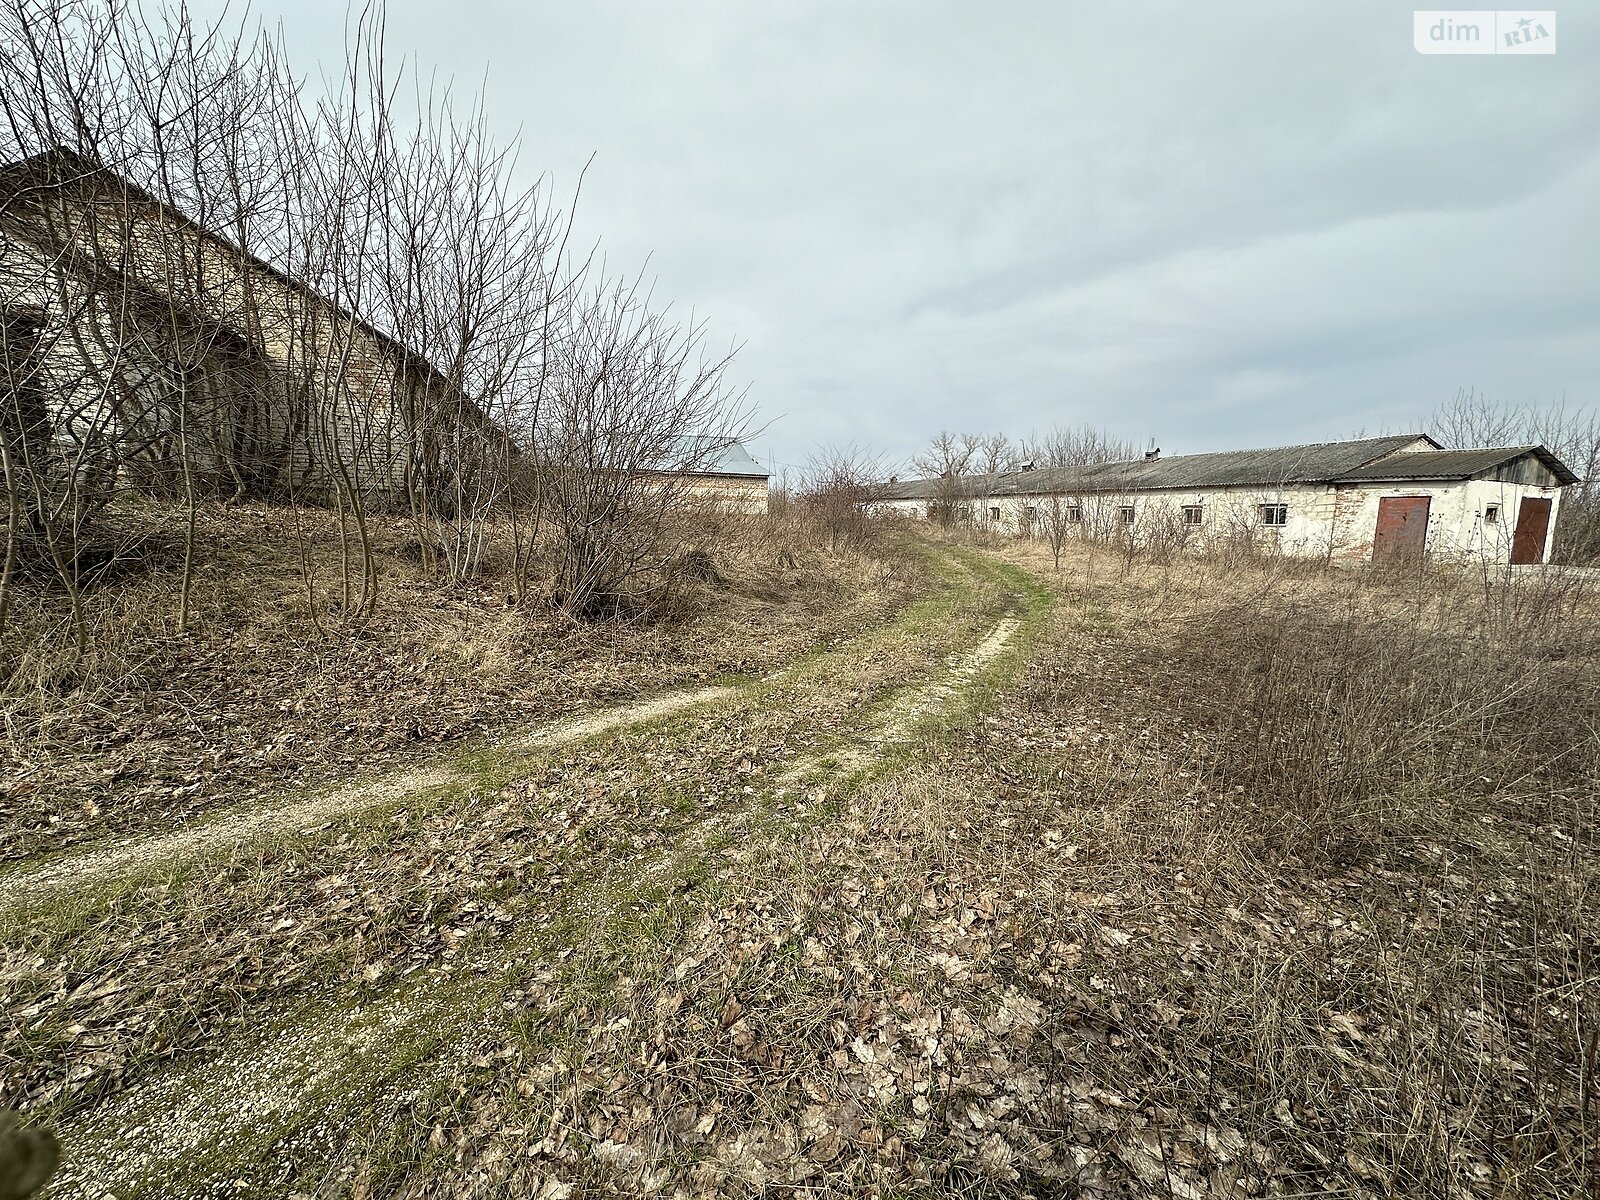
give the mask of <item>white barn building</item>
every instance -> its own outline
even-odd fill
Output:
[[[1084,536],[1127,536],[1139,541],[1201,545],[1221,538],[1246,538],[1288,555],[1376,561],[1425,555],[1518,564],[1547,562],[1562,488],[1579,481],[1572,471],[1543,446],[1448,451],[1426,435],[1410,434],[1339,442],[1106,463],[1085,466],[890,482],[881,491],[882,506],[912,516],[957,519],[1020,535],[1043,535],[1051,525],[1067,524]]]

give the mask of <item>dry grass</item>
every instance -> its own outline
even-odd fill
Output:
[[[891,626],[806,665],[750,703],[556,757],[498,796],[430,801],[385,824],[371,821],[60,912],[13,952],[7,1006],[39,1009],[8,1036],[34,1109],[111,1120],[121,1088],[161,1095],[162,1058],[201,1083],[240,1051],[248,1027],[318,996],[382,1014],[393,1001],[423,1003],[429,1041],[308,1125],[167,1166],[168,1190],[191,1195],[206,1170],[269,1171],[307,1195],[455,1196],[750,1195],[1570,1196],[1595,1189],[1600,996],[1595,985],[1597,614],[1580,587],[1532,580],[1490,590],[1471,578],[1320,573],[1295,565],[1076,558],[1048,578],[1058,597],[1048,618],[1035,591],[966,555],[949,599],[924,601]],[[900,711],[898,690],[939,675],[1005,611],[1022,614],[1024,638],[899,743],[850,751],[851,734]],[[75,1061],[91,1070],[60,1089]]]
[[[445,742],[685,683],[765,672],[844,630],[873,623],[916,590],[915,570],[862,553],[816,551],[802,528],[755,518],[699,520],[681,533],[716,565],[715,581],[680,580],[653,620],[597,626],[574,626],[536,599],[513,605],[503,545],[469,587],[442,588],[423,572],[411,523],[399,518],[369,517],[379,577],[378,609],[360,624],[338,625],[340,562],[333,516],[327,512],[242,505],[202,509],[191,625],[183,637],[175,630],[180,512],[149,508],[125,516],[131,526],[150,531],[139,557],[126,555],[113,580],[85,592],[90,652],[76,653],[66,598],[45,583],[20,590],[7,634],[10,673],[0,694],[0,790],[10,818],[0,830],[0,858],[27,856],[109,833],[172,825],[214,808],[332,781]]]
[[[672,1194],[1203,1195],[1575,1195],[1598,1186],[1594,1085],[1600,1002],[1594,980],[1596,615],[1585,596],[1528,582],[1514,595],[1432,575],[1405,580],[1187,562],[1156,570],[1109,560],[1071,563],[1059,613],[1012,693],[970,723],[945,730],[837,804],[832,817],[772,829],[768,846],[742,846],[687,898],[660,896],[645,929],[591,951],[580,973],[546,972],[529,983],[525,1032],[484,1052],[485,1071],[463,1080],[414,1166],[377,1176],[398,1195]]]
[[[1095,890],[1121,899],[1100,916],[1135,934],[1101,973],[1141,1019],[1098,1065],[1168,1130],[1236,1127],[1256,1150],[1238,1178],[1267,1189],[1423,1194],[1570,1194],[1597,1184],[1592,1096],[1600,1007],[1589,958],[1596,934],[1591,899],[1597,880],[1593,783],[1600,760],[1600,617],[1591,598],[1565,578],[1521,578],[1485,593],[1480,581],[1425,573],[1407,578],[1272,570],[1215,575],[1202,562],[1183,575],[1146,571],[1119,584],[1123,634],[1140,688],[1118,681],[1114,740],[1168,784],[1113,769],[1088,808],[1063,791],[1079,826],[1062,835],[1119,863]],[[1045,727],[1070,729],[1105,717],[1105,689],[1055,655],[1036,665],[1026,693]],[[1177,1134],[1163,1150],[1163,1170],[1185,1162]]]
[[[251,1033],[310,1007],[334,1025],[344,1014],[424,996],[431,1034],[459,1027],[462,1041],[498,1024],[500,995],[490,995],[487,1016],[450,988],[452,978],[474,979],[508,953],[524,964],[563,954],[587,933],[609,872],[624,880],[647,876],[650,862],[693,841],[692,831],[739,819],[796,757],[824,754],[850,722],[941,667],[945,654],[971,640],[1004,599],[993,587],[971,612],[943,594],[913,606],[892,622],[726,702],[656,727],[614,732],[600,745],[505,755],[487,751],[462,761],[479,776],[475,786],[415,798],[403,805],[201,861],[187,861],[28,905],[0,948],[0,1058],[7,1102],[73,1124],[125,1089],[148,1082],[167,1060],[213,1051],[250,1053]],[[222,1119],[232,1097],[195,1105]],[[297,1070],[284,1066],[280,1085],[295,1087]],[[196,1171],[213,1165],[208,1151]]]

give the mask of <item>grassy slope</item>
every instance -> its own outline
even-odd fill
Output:
[[[483,577],[459,588],[444,588],[416,562],[414,527],[400,517],[371,516],[380,592],[377,612],[357,627],[331,632],[338,603],[338,543],[330,513],[246,505],[203,508],[191,630],[176,634],[177,561],[169,549],[129,563],[144,570],[86,595],[92,651],[80,660],[66,624],[65,597],[45,586],[22,589],[0,648],[0,802],[9,817],[0,827],[0,859],[24,859],[102,839],[177,826],[231,805],[274,799],[287,790],[321,788],[409,762],[431,751],[667,688],[766,673],[831,639],[882,621],[916,589],[913,580],[862,554],[819,552],[792,525],[777,520],[693,531],[692,543],[708,547],[723,577],[721,586],[685,585],[669,622],[576,628],[538,602],[511,606],[503,545]],[[175,511],[152,505],[135,515],[140,529],[176,520]]]

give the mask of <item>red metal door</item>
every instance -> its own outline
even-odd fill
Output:
[[[1535,564],[1543,562],[1552,504],[1548,498],[1524,497],[1521,502],[1510,557],[1511,564]]]
[[[1373,562],[1400,562],[1420,559],[1425,552],[1430,499],[1426,496],[1408,497],[1380,497],[1372,557]]]

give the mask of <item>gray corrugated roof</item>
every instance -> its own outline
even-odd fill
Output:
[[[1079,467],[963,477],[963,488],[972,494],[990,496],[1114,492],[1281,484],[1332,481],[1411,444],[1425,435],[1405,434],[1378,438],[1117,462]],[[885,499],[929,499],[940,495],[941,480],[925,478],[886,485],[883,494]]]
[[[1343,476],[1344,481],[1367,481],[1415,479],[1468,479],[1529,454],[1536,455],[1564,485],[1577,482],[1577,476],[1551,452],[1540,444],[1529,446],[1440,451],[1399,454],[1366,465]]]
[[[717,438],[706,435],[687,435],[677,439],[681,452],[679,456],[680,463],[692,464],[695,473],[768,478],[770,473],[752,457],[742,442],[733,439]]]

